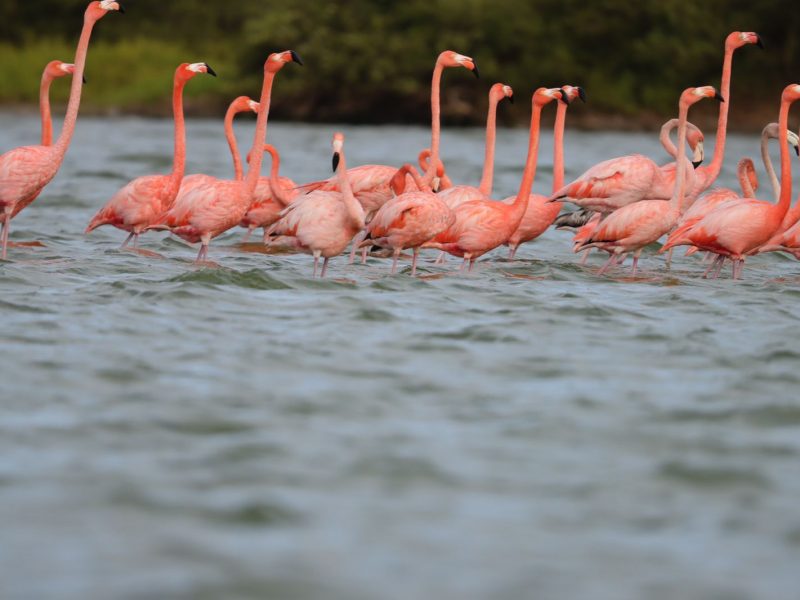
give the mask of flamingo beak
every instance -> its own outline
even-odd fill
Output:
[[[568,106],[569,106],[570,102],[568,93],[562,88],[560,88],[561,98],[560,98],[563,103]]]
[[[340,161],[340,153],[336,151],[333,155],[332,162],[333,172],[336,172],[338,168]]]
[[[580,87],[577,87],[579,95],[579,97],[583,103],[586,103],[586,94],[584,88]]]
[[[509,101],[512,105],[515,103],[513,95],[507,97]]]
[[[295,51],[291,50],[290,49],[290,54],[293,62],[294,62],[303,67],[304,63],[300,57]]]
[[[121,14],[125,14],[126,12],[124,6],[120,3],[118,1],[118,12]]]
[[[473,59],[473,67],[472,71],[476,78],[480,78],[479,70],[476,62]]]
[[[82,82],[84,85],[88,83],[87,79],[84,74],[84,76],[82,76]]]
[[[760,35],[756,34],[756,44],[759,48],[763,50],[765,47],[763,43],[763,41]]]
[[[716,100],[721,103],[724,103],[725,101],[724,97],[717,91],[715,89],[715,93],[713,97]]]
[[[207,75],[208,74],[212,76],[217,77],[217,73],[212,69],[208,63],[204,63],[206,67],[207,71]]]

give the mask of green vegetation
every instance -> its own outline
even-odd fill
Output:
[[[474,56],[484,78],[479,85],[466,74],[448,73],[445,90],[446,116],[452,122],[481,122],[485,104],[484,90],[494,81],[504,81],[524,96],[540,85],[581,84],[588,90],[592,118],[618,116],[629,122],[645,122],[673,112],[678,92],[689,85],[718,84],[724,39],[731,30],[754,30],[763,36],[768,50],[747,49],[737,54],[734,80],[737,105],[749,108],[742,116],[774,113],[779,93],[784,84],[800,79],[800,13],[792,0],[707,0],[701,4],[677,0],[605,0],[590,3],[583,0],[411,0],[401,3],[384,0],[306,0],[302,3],[265,4],[209,0],[128,0],[126,16],[111,15],[97,27],[89,58],[84,108],[93,111],[121,110],[160,115],[169,111],[169,80],[178,62],[206,60],[220,73],[220,80],[194,82],[188,91],[190,110],[218,113],[233,95],[258,93],[263,61],[269,50],[293,48],[305,58],[306,68],[282,72],[273,109],[276,117],[315,121],[346,120],[357,122],[422,122],[427,119],[430,71],[438,51],[449,48]],[[0,103],[34,105],[42,66],[53,57],[71,61],[84,2],[5,0],[0,7]],[[56,98],[64,100],[67,85],[55,85]],[[525,110],[513,112],[518,121],[527,118]]]

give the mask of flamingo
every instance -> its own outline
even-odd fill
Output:
[[[745,257],[755,253],[768,241],[781,226],[789,210],[792,180],[787,130],[790,106],[800,98],[800,84],[790,84],[782,92],[779,119],[779,133],[781,160],[780,196],[777,204],[755,199],[738,199],[720,204],[696,224],[676,230],[669,238],[661,251],[680,245],[692,245],[718,255],[706,275],[714,267],[720,268],[727,257],[733,261],[733,279],[741,278]]]
[[[434,247],[456,256],[463,257],[462,271],[468,263],[470,272],[477,258],[506,242],[519,225],[527,207],[536,170],[541,113],[544,106],[556,99],[568,102],[566,92],[557,88],[538,88],[532,97],[532,113],[528,152],[523,176],[517,196],[513,204],[487,200],[474,200],[458,206],[455,210],[455,223],[424,246]]]
[[[277,73],[289,62],[304,63],[293,50],[269,54],[264,66],[264,77],[253,144],[249,155],[251,159],[247,176],[243,181],[210,179],[178,196],[173,206],[147,229],[167,230],[191,243],[202,243],[196,261],[200,263],[207,258],[209,244],[212,239],[238,224],[252,203],[260,175],[263,159],[263,148],[265,143],[273,82]]]
[[[274,146],[267,144],[263,149],[270,154],[272,162],[270,177],[260,177],[255,193],[255,199],[239,224],[248,230],[243,242],[248,240],[253,230],[260,227],[264,229],[264,243],[268,242],[266,233],[269,227],[279,219],[281,211],[287,207],[299,194],[294,181],[285,177],[279,177],[280,163],[280,155]]]
[[[672,196],[669,201],[659,200],[644,200],[627,205],[615,211],[601,222],[589,239],[582,243],[579,249],[595,247],[608,251],[611,255],[607,263],[601,268],[601,275],[628,253],[634,252],[633,274],[636,274],[639,255],[645,246],[657,240],[673,228],[679,219],[683,206],[687,182],[687,175],[692,169],[684,168],[686,135],[686,123],[689,107],[705,98],[714,98],[721,102],[725,101],[716,89],[710,86],[695,88],[687,88],[681,95],[679,105],[678,147],[680,168],[678,168]]]
[[[117,1],[104,0],[90,2],[84,14],[84,23],[76,51],[70,97],[61,134],[54,145],[23,146],[9,151],[0,156],[0,213],[2,220],[0,238],[2,245],[0,259],[6,260],[10,222],[11,218],[35,199],[46,185],[54,178],[61,165],[72,138],[78,114],[88,47],[94,25],[110,11],[124,11]]]
[[[40,90],[41,138],[41,146],[52,146],[53,134],[51,110],[49,95],[51,85],[54,80],[74,73],[75,65],[57,60],[48,63],[44,69],[41,81]]]
[[[366,211],[368,220],[381,206],[393,196],[390,183],[398,169],[394,167],[379,165],[363,165],[350,170],[349,177],[353,192]],[[433,73],[431,91],[432,123],[432,137],[431,152],[432,160],[425,174],[425,184],[431,184],[434,178],[439,160],[440,118],[440,97],[441,79],[445,68],[463,67],[471,71],[478,77],[479,73],[476,63],[472,58],[449,50],[441,53],[437,59]],[[318,191],[338,191],[338,177],[307,184],[299,187],[303,192]]]
[[[242,163],[233,127],[235,116],[241,113],[250,111],[257,113],[260,107],[259,103],[246,96],[239,96],[231,102],[226,112],[224,119],[224,126],[225,136],[231,152],[234,170],[234,179],[240,182],[243,178],[243,172]],[[213,182],[215,178],[211,176],[203,174],[193,174],[183,177],[180,185],[179,194],[185,194],[191,189],[205,183]]]
[[[573,204],[607,214],[627,204],[646,199],[670,199],[675,179],[675,163],[661,167],[643,155],[630,155],[624,157],[607,160],[591,168],[577,179],[560,190],[552,196],[553,201],[568,198]],[[687,189],[690,202],[714,183],[719,174],[724,158],[729,103],[724,103],[720,109],[714,158],[708,167],[698,169],[698,173],[687,173]],[[730,98],[730,86],[733,54],[736,49],[749,44],[756,44],[763,48],[760,37],[752,32],[733,32],[726,38],[722,73],[721,96]]]
[[[366,231],[354,241],[354,251],[359,244],[364,243],[391,249],[393,253],[392,275],[396,273],[398,259],[403,249],[413,249],[412,271],[410,276],[415,277],[420,248],[427,242],[450,227],[455,221],[455,214],[442,199],[427,186],[412,165],[405,164],[397,172],[391,183],[396,196],[382,206],[367,226]],[[406,192],[406,173],[411,175],[418,189]]]
[[[183,95],[186,84],[198,74],[203,73],[216,76],[214,71],[207,63],[182,63],[175,71],[173,83],[174,145],[173,169],[170,175],[151,175],[139,177],[130,182],[117,192],[95,216],[86,229],[86,234],[101,226],[110,225],[129,233],[121,248],[125,248],[132,238],[137,248],[139,235],[166,211],[171,207],[178,194],[184,174],[186,154],[186,141],[183,105]]]
[[[366,214],[362,205],[356,198],[350,185],[344,152],[344,134],[336,133],[333,138],[333,169],[338,178],[337,186],[342,192],[317,190],[298,198],[281,213],[281,218],[269,228],[268,235],[291,237],[295,248],[314,256],[313,278],[317,275],[319,259],[324,258],[321,277],[325,277],[330,258],[340,255],[358,232],[364,229]]]
[[[537,194],[531,194],[529,199],[527,208],[519,225],[507,242],[509,249],[509,259],[513,260],[520,245],[538,238],[553,222],[562,208],[562,204],[557,202],[552,203],[548,202],[548,197]],[[557,113],[554,128],[553,192],[563,187],[564,177],[564,161],[563,140],[568,103],[560,102],[557,107]],[[579,98],[585,103],[585,92],[581,87],[566,86],[562,88],[570,103]],[[502,201],[508,204],[513,203],[515,197],[509,197]]]
[[[510,86],[500,83],[496,83],[490,88],[486,130],[485,153],[482,177],[479,186],[457,185],[440,192],[439,197],[453,210],[459,205],[472,200],[490,199],[493,185],[496,142],[496,126],[497,108],[500,102],[507,97],[513,105],[513,90]]]
[[[443,164],[440,159],[441,174],[434,178],[432,188],[442,191],[454,187],[452,181],[446,173]],[[430,148],[426,148],[421,151],[418,156],[418,163],[422,172],[427,172],[430,165],[430,158],[432,153]]]

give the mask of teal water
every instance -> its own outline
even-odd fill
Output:
[[[679,258],[671,271],[652,252],[643,257],[641,276],[598,277],[599,258],[578,266],[565,232],[549,232],[510,262],[497,250],[470,275],[459,276],[455,259],[443,268],[425,258],[420,279],[388,275],[389,263],[372,257],[365,267],[334,259],[328,281],[312,280],[310,257],[242,252],[238,230],[213,242],[210,255],[218,269],[193,267],[196,250],[158,233],[142,244],[164,258],[149,258],[116,250],[125,235],[111,228],[83,237],[84,225],[117,188],[137,175],[170,169],[170,122],[130,119],[82,120],[67,161],[54,183],[14,224],[14,241],[42,240],[46,248],[16,248],[0,267],[2,329],[0,382],[0,598],[434,598],[795,599],[800,581],[800,404],[798,396],[800,264],[778,255],[750,260],[742,282],[701,280],[701,260]],[[332,127],[272,125],[269,140],[284,151],[285,174],[301,182],[328,176]],[[408,161],[427,142],[424,128],[345,128],[349,164]],[[661,156],[649,136],[571,132],[567,138],[568,177],[611,155],[638,151]],[[230,169],[218,122],[189,122],[189,169],[225,176]],[[454,180],[476,182],[482,155],[480,131],[445,131],[443,151]],[[510,196],[518,183],[526,132],[501,131],[496,191]],[[3,149],[31,141],[36,121],[4,114],[0,119]],[[757,138],[733,135],[722,183],[733,185],[732,166],[743,155],[758,156]],[[550,137],[545,137],[536,190],[548,190],[551,176]]]

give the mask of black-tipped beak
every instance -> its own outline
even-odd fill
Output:
[[[295,51],[291,50],[290,52],[291,58],[292,56],[292,61],[302,66],[304,65],[304,63],[300,57]]]
[[[692,164],[694,168],[695,169],[696,169],[701,166],[703,161],[693,161]]]
[[[763,50],[765,47],[762,39],[760,35],[756,35],[757,39],[756,44],[759,48]]]
[[[121,14],[125,14],[126,12],[124,6],[120,3],[118,1],[118,12]]]
[[[512,105],[515,103],[513,94],[512,96],[507,97],[509,101]]]
[[[725,101],[724,97],[717,91],[715,91],[714,99],[720,102],[720,103],[724,103]]]
[[[586,103],[586,95],[585,90],[581,87],[576,88],[578,89],[579,97],[583,103]]]
[[[212,76],[217,77],[217,74],[210,65],[207,64],[209,63],[205,63],[205,65],[207,69],[207,74],[211,75]]]
[[[569,106],[570,102],[568,93],[562,88],[560,89],[561,95],[561,100],[565,105]]]
[[[332,164],[333,172],[336,172],[338,168],[340,161],[340,153],[338,152],[334,152],[332,160]]]
[[[477,65],[478,64],[473,61],[473,67],[472,71],[476,78],[480,78],[479,70]]]
[[[88,82],[85,76],[82,76],[82,82],[84,85],[88,83]]]
[[[800,146],[795,146],[794,148],[797,155],[800,157]]]

